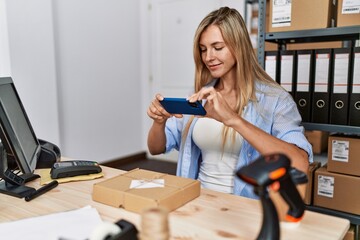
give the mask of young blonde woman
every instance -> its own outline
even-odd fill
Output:
[[[202,100],[207,113],[205,117],[182,115],[171,115],[161,106],[160,102],[163,98],[162,94],[157,94],[150,105],[146,114],[154,120],[148,135],[148,146],[150,153],[155,155],[168,152],[174,149],[179,151],[177,170],[179,176],[201,180],[202,187],[252,198],[257,198],[253,191],[252,187],[235,176],[236,170],[250,163],[262,155],[274,153],[283,153],[289,157],[293,167],[306,172],[313,157],[311,146],[305,138],[300,116],[295,103],[289,93],[270,78],[257,62],[244,21],[237,10],[223,7],[208,14],[200,23],[195,34],[193,51],[196,66],[194,94],[188,98],[191,102]]]

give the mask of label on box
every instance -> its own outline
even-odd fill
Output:
[[[332,140],[332,160],[336,161],[347,162],[349,161],[349,141],[337,140]]]
[[[278,27],[291,26],[291,1],[287,0],[273,0],[272,13],[272,27]]]
[[[328,198],[333,198],[334,190],[334,177],[328,176],[319,175],[318,178],[318,185],[317,194],[321,196],[330,197]]]
[[[163,188],[165,183],[164,179],[154,179],[152,180],[132,180],[129,188],[132,189],[137,189],[152,188],[156,188],[160,187]]]
[[[360,0],[345,0],[343,1],[342,10],[342,14],[356,14],[360,13]]]

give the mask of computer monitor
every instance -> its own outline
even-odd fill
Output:
[[[16,185],[21,186],[23,182],[19,174],[14,174],[14,171],[8,167],[8,163],[14,161],[23,175],[30,174],[35,170],[37,162],[41,152],[41,147],[28,118],[22,103],[12,80],[9,76],[4,78],[0,78],[0,137],[1,141],[0,170],[0,176],[5,182],[0,184],[0,192],[4,192],[13,196],[13,192],[7,192],[15,189],[15,193],[19,190]]]

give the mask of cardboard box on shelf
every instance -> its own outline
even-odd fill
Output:
[[[332,41],[328,42],[323,42],[305,43],[299,43],[287,44],[286,46],[287,50],[306,50],[310,49],[310,50],[315,49],[319,49],[338,48],[342,48],[343,44],[341,41]]]
[[[305,133],[305,135],[310,144],[312,145],[314,155],[315,154],[319,154],[327,150],[328,140],[329,133],[327,132],[315,130],[314,131],[306,130]]]
[[[335,173],[327,171],[326,166],[321,167],[315,171],[314,194],[313,205],[327,208],[354,214],[360,214],[360,177],[343,174]]]
[[[165,208],[170,211],[174,210],[197,197],[200,195],[200,182],[196,180],[186,178],[140,169],[135,169],[133,170],[107,180],[94,184],[92,196],[93,200],[99,202],[116,207],[121,207],[127,210],[139,213],[145,208],[156,207],[160,206]]]
[[[337,27],[347,26],[351,26],[360,25],[360,16],[359,5],[357,5],[356,1],[355,1],[338,0],[337,9],[337,18],[336,23]]]
[[[315,1],[311,0],[302,0],[282,1],[270,0],[269,9],[269,15],[268,28],[269,32],[295,31],[297,30],[314,29],[325,28],[330,27],[334,25],[335,17],[335,13],[336,7],[332,0],[319,0]]]
[[[308,205],[311,205],[313,201],[313,197],[314,179],[315,170],[322,166],[320,162],[314,162],[309,165],[309,166],[307,174],[308,179],[308,183],[307,183],[305,195],[304,199],[304,203]]]
[[[360,136],[342,135],[330,135],[328,142],[328,157],[327,170],[331,172],[335,172],[339,173],[348,174],[356,176],[360,176]]]

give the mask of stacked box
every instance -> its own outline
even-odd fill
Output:
[[[360,176],[360,136],[334,135],[330,135],[328,141],[328,160],[327,169],[329,172],[333,172],[352,175],[356,176]]]
[[[356,1],[338,0],[337,13],[337,17],[336,21],[337,27],[348,26],[353,26],[360,25],[360,6],[356,5]]]
[[[307,172],[308,182],[306,188],[305,196],[304,199],[304,203],[308,205],[311,205],[313,201],[313,197],[314,179],[315,170],[322,166],[320,162],[314,162],[309,165],[308,174]]]
[[[313,205],[327,208],[345,212],[353,214],[360,214],[360,178],[355,176],[331,172],[327,171],[326,166],[320,168],[315,171],[314,192],[314,196]]]
[[[328,132],[320,131],[312,131],[306,130],[305,133],[305,135],[307,139],[312,146],[313,152],[315,154],[319,154],[327,150],[328,142],[328,136],[329,136]]]
[[[332,0],[319,0],[315,1],[311,0],[302,0],[282,1],[270,0],[269,9],[269,17],[268,26],[269,32],[296,31],[296,30],[315,29],[326,28],[330,27],[335,26],[335,18],[336,6]]]
[[[326,166],[318,169],[315,173],[314,201],[313,205],[327,208],[354,214],[360,214],[360,140],[359,136],[337,134],[329,136],[328,147],[328,161]]]

